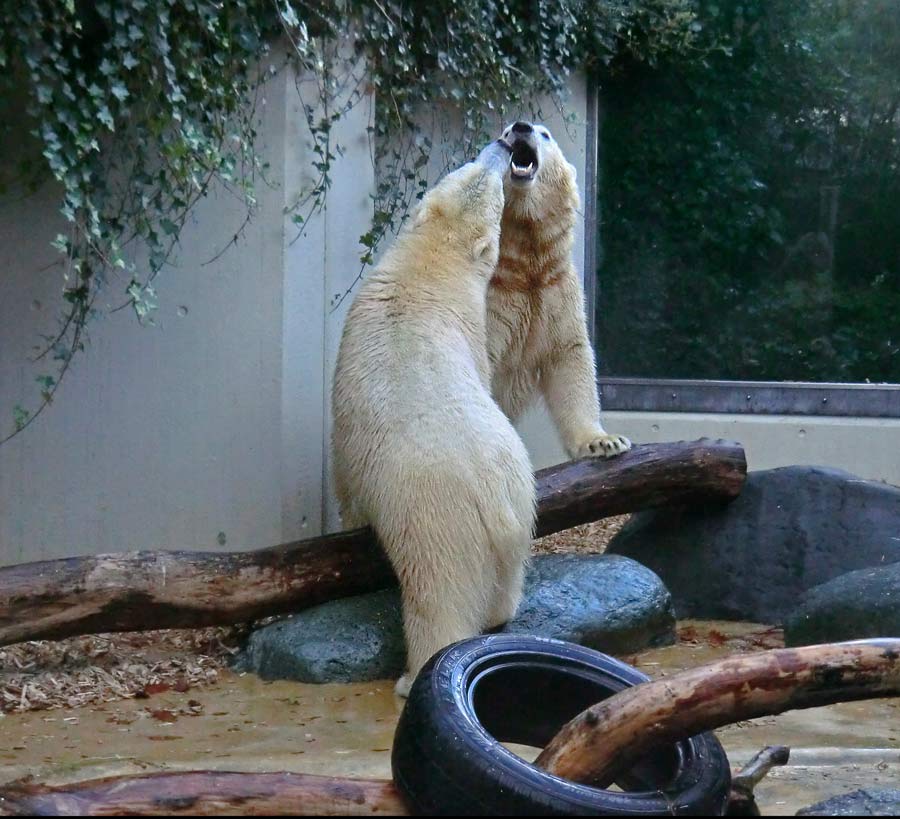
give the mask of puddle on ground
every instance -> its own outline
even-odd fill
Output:
[[[39,711],[0,717],[0,783],[30,776],[49,785],[107,776],[166,770],[290,771],[335,776],[389,778],[390,748],[402,702],[393,695],[393,681],[348,685],[307,685],[285,682],[266,683],[253,676],[222,672],[216,685],[179,694],[173,690],[152,697],[68,710]],[[897,787],[900,782],[900,700],[878,700],[791,713],[731,726],[718,733],[734,767],[740,767],[765,745],[788,745],[793,749],[791,766],[775,770],[756,792],[764,815],[793,815],[800,807],[862,787]],[[654,679],[737,652],[766,632],[762,626],[729,623],[681,623],[681,636],[696,634],[696,640],[626,658]]]
[[[13,714],[0,719],[0,782],[33,774],[38,781],[53,784],[128,773],[174,770],[293,771],[333,776],[390,777],[390,745],[403,702],[393,695],[393,682],[346,685],[304,685],[287,682],[266,683],[254,675],[238,675],[223,670],[216,685],[181,694],[171,690],[147,699],[126,700],[99,706]]]

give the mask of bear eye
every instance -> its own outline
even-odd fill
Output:
[[[550,138],[549,132],[543,131],[541,133],[544,139],[549,140]]]

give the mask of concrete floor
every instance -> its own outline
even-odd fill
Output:
[[[312,686],[285,682],[265,683],[251,675],[240,676],[225,672],[215,686],[181,694],[173,691],[142,700],[128,700],[101,706],[0,716],[0,783],[31,775],[39,782],[54,784],[105,776],[154,771],[204,769],[256,771],[290,771],[349,777],[390,777],[390,744],[403,702],[393,696],[393,683]],[[791,766],[774,771],[758,790],[758,802],[765,815],[793,815],[800,807],[864,786],[898,787],[900,774],[900,700],[883,700],[811,710],[731,726],[718,733],[734,767],[739,767],[764,746],[780,744],[793,748]],[[628,659],[655,678],[735,652],[734,644],[708,645],[701,640],[699,645],[681,644]],[[745,625],[694,623],[701,634],[713,629],[729,638],[759,627]]]

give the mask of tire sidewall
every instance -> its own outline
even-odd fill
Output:
[[[704,734],[679,743],[680,764],[676,776],[666,792],[624,792],[596,789],[557,777],[535,767],[507,749],[482,726],[473,706],[473,669],[496,656],[509,655],[512,668],[524,657],[553,658],[561,671],[587,668],[614,692],[648,681],[648,677],[630,666],[585,647],[542,638],[507,635],[492,635],[464,641],[439,652],[417,678],[399,723],[391,759],[395,780],[416,812],[437,815],[605,815],[634,816],[665,815],[721,815],[726,806],[730,782],[730,770],[723,750],[712,734]]]

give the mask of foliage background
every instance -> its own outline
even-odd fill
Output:
[[[900,5],[894,0],[703,0],[698,7],[702,60],[668,54],[652,65],[627,61],[604,82],[604,178],[601,186],[604,260],[600,272],[599,345],[603,372],[623,376],[784,380],[900,382],[900,36]]]

